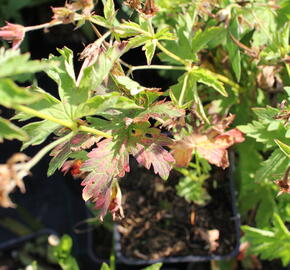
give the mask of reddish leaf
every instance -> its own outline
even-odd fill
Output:
[[[227,149],[234,144],[243,142],[244,140],[243,134],[237,129],[235,128],[226,132],[223,132],[224,130],[229,124],[233,120],[233,116],[229,116],[232,118],[227,118],[221,123],[219,121],[217,125],[203,133],[197,133],[197,132],[185,137],[181,140],[177,141],[173,147],[172,153],[175,159],[175,164],[179,167],[183,167],[188,166],[191,160],[193,152],[196,151],[204,158],[208,160],[210,163],[215,165],[224,169],[229,166],[228,154]]]
[[[151,128],[151,130],[157,130],[159,133],[151,133],[152,138],[144,137],[139,138],[138,142],[130,147],[131,152],[138,162],[138,163],[143,165],[146,169],[150,169],[151,165],[153,166],[155,174],[159,174],[161,178],[166,179],[168,178],[171,169],[174,162],[173,156],[166,150],[161,146],[167,146],[172,144],[172,140],[165,136],[166,135],[160,134],[159,130]]]
[[[53,149],[50,154],[53,157],[49,165],[48,174],[49,176],[53,174],[56,170],[62,167],[64,163],[69,157],[73,152],[75,152],[79,151],[83,149],[87,149],[97,142],[98,142],[99,138],[96,137],[89,134],[85,134],[81,133],[75,136],[70,140],[66,142],[60,144]]]
[[[128,173],[130,169],[129,164],[129,154],[126,149],[124,144],[118,147],[116,145],[111,139],[106,139],[97,144],[97,148],[94,148],[88,155],[89,159],[85,161],[81,168],[82,172],[87,172],[89,173],[85,179],[83,180],[82,185],[85,186],[83,190],[83,198],[86,202],[86,200],[90,199],[96,203],[96,208],[101,210],[100,216],[101,218],[106,214],[111,202],[112,185],[114,180],[124,176],[127,171]]]

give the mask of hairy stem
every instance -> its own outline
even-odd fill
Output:
[[[64,22],[60,21],[53,20],[47,23],[39,24],[41,25],[27,26],[25,28],[25,32],[27,32],[37,30],[50,28],[55,26],[63,24],[63,23]],[[78,21],[84,18],[83,17],[83,16],[76,16],[74,19],[74,21]]]
[[[178,102],[179,106],[181,107],[183,104],[185,94],[187,86],[188,80],[188,76],[189,78],[188,72],[185,76],[183,83],[182,89],[180,95]]]
[[[93,134],[99,136],[107,138],[111,138],[113,137],[109,134],[95,129],[90,127],[81,125],[80,127],[79,125],[79,130],[82,131]]]
[[[14,105],[13,107],[17,110],[39,118],[51,121],[71,129],[75,129],[76,128],[76,124],[72,121],[64,121],[56,118],[50,115],[45,114],[40,111],[38,111],[23,105]]]
[[[237,94],[244,92],[244,89],[238,84],[231,80],[225,76],[223,75],[211,72],[216,78],[226,84],[227,84],[232,87],[232,90]]]
[[[39,118],[51,121],[75,131],[79,130],[100,136],[108,138],[109,138],[113,137],[111,135],[98,130],[93,128],[81,125],[82,126],[77,127],[77,123],[76,123],[72,121],[65,121],[61,120],[49,115],[45,114],[41,112],[25,106],[23,105],[14,105],[15,109]]]
[[[157,41],[157,43],[156,44],[159,49],[173,59],[174,59],[179,62],[183,64],[187,67],[190,64],[187,61],[179,57],[173,53],[168,50],[162,45]]]
[[[186,67],[182,66],[178,66],[164,65],[149,65],[151,66],[145,65],[141,65],[139,66],[131,66],[130,70],[133,72],[133,71],[138,70],[151,69],[155,69],[172,70],[186,70]]]

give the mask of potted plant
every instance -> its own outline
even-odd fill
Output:
[[[195,200],[196,205],[206,202],[205,197],[194,198],[194,192],[183,192],[187,182],[205,196],[204,186],[214,186],[214,181],[202,184],[209,173],[209,164],[226,169],[229,165],[228,148],[245,140],[242,131],[249,133],[244,127],[239,129],[230,127],[235,118],[235,124],[245,124],[252,120],[250,107],[266,104],[273,88],[281,92],[282,79],[289,80],[288,47],[289,24],[287,20],[287,7],[265,2],[237,2],[225,1],[221,3],[202,1],[195,3],[186,0],[174,1],[126,1],[120,6],[132,19],[120,20],[113,0],[103,1],[103,15],[94,15],[94,0],[77,0],[60,7],[53,7],[51,21],[40,25],[26,26],[9,23],[0,29],[0,38],[12,42],[12,49],[1,49],[0,53],[2,64],[0,71],[0,105],[16,111],[13,119],[19,122],[28,121],[22,128],[8,119],[0,118],[1,128],[0,139],[17,139],[23,141],[23,149],[44,143],[53,135],[53,141],[45,146],[31,159],[23,154],[17,154],[0,167],[1,182],[0,205],[6,207],[14,206],[8,195],[17,186],[24,192],[23,178],[29,175],[31,169],[48,153],[52,158],[48,170],[48,177],[58,169],[82,179],[83,199],[93,201],[101,221],[108,211],[115,218],[123,218],[122,197],[119,180],[135,167],[128,159],[134,159],[142,166],[164,179],[168,178],[171,170],[175,168],[181,173],[177,191],[188,200]],[[20,54],[18,49],[27,32],[72,23],[79,28],[89,22],[97,36],[97,40],[86,46],[79,57],[83,62],[80,71],[76,72],[74,52],[68,48],[58,49],[59,55],[50,55],[49,59],[30,61],[27,54]],[[167,89],[144,87],[130,76],[141,70],[146,74],[147,70],[161,70],[164,77],[171,77],[172,85]],[[18,83],[30,81],[32,73],[43,71],[57,84],[58,93],[53,95],[35,84],[24,88]],[[146,65],[133,66],[124,61],[123,55],[136,49],[141,47],[145,54]],[[272,19],[263,27],[258,15],[264,12]],[[288,192],[288,175],[286,170],[284,182],[277,182],[283,190]],[[279,147],[287,152],[287,142],[278,140]],[[238,150],[240,161],[244,160],[243,145]],[[265,39],[265,26],[272,34]],[[243,165],[241,161],[238,173],[242,173]],[[278,62],[276,69],[268,68]],[[260,146],[255,143],[255,154]],[[173,206],[164,204],[163,209]],[[288,115],[289,108],[282,114]],[[191,165],[189,170],[181,169]],[[163,189],[162,184],[156,189]],[[279,66],[281,61],[285,68]],[[194,213],[191,217],[194,224]],[[211,236],[207,233],[208,242]],[[209,250],[215,249],[209,245]],[[281,73],[281,77],[274,73]],[[286,95],[282,93],[280,99]]]

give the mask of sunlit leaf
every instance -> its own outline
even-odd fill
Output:
[[[28,136],[24,130],[18,127],[9,121],[1,117],[0,118],[0,143],[3,142],[3,139],[14,140],[12,139],[17,139],[22,141],[28,139]]]

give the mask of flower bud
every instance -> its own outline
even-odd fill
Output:
[[[12,48],[15,49],[19,48],[20,45],[24,38],[25,34],[25,27],[21,25],[15,24],[14,24],[7,22],[7,25],[2,27],[0,27],[0,38],[4,39],[2,40],[12,41]]]

